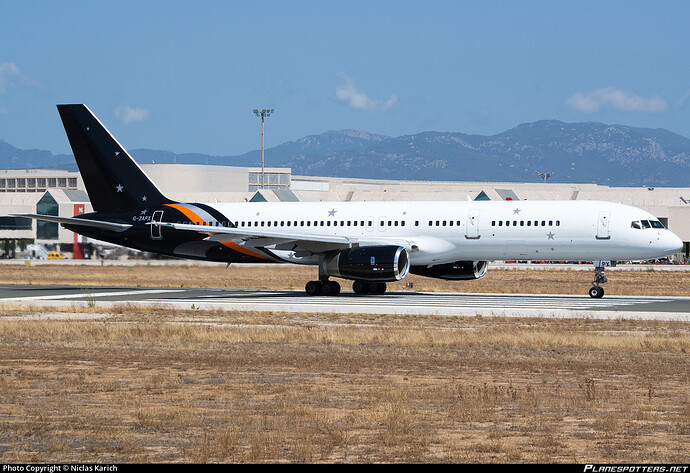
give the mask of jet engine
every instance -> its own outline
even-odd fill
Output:
[[[347,249],[326,257],[323,264],[325,271],[329,276],[366,281],[389,282],[400,280],[406,277],[410,269],[409,253],[406,248],[399,246],[371,246]]]
[[[448,280],[472,280],[484,277],[488,268],[488,261],[456,261],[458,262],[429,266],[413,266],[409,269],[412,274],[421,275],[427,277]]]

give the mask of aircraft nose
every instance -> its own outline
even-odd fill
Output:
[[[669,231],[669,234],[667,239],[668,241],[669,251],[673,253],[677,253],[683,249],[683,242],[678,236],[673,233]]]

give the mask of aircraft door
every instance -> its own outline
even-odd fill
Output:
[[[385,231],[385,221],[386,217],[384,216],[380,216],[377,220],[377,225],[378,231],[382,232]]]
[[[481,235],[479,231],[479,219],[480,209],[471,209],[468,214],[467,221],[465,239],[479,239]]]
[[[158,210],[153,213],[151,220],[152,224],[151,225],[151,240],[161,240],[162,238],[161,225],[155,225],[154,222],[161,222],[164,210]]]
[[[375,220],[373,216],[368,216],[366,222],[366,230],[370,232],[372,232],[374,229]]]
[[[597,230],[596,239],[601,240],[608,240],[611,238],[610,233],[610,212],[607,211],[603,211],[599,213],[597,224]]]

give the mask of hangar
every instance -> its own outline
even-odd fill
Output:
[[[451,201],[464,200],[601,200],[625,203],[649,211],[685,242],[684,251],[675,257],[675,261],[687,261],[690,254],[690,188],[612,187],[593,184],[487,182],[407,181],[301,176],[292,176],[290,168],[264,168],[242,167],[180,164],[141,164],[142,168],[163,193],[175,200],[194,202],[232,201],[239,202],[283,201],[348,201],[427,200]],[[81,177],[78,172],[40,169],[0,170],[0,252],[5,258],[17,256],[31,241],[62,253],[71,258],[96,257],[99,244],[77,235],[53,223],[39,222],[7,216],[13,213],[39,213],[51,215],[71,216],[92,211]]]

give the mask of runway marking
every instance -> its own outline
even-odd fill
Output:
[[[585,296],[552,295],[534,296],[529,295],[453,294],[425,293],[393,294],[372,296],[348,294],[342,294],[338,296],[309,296],[283,292],[262,292],[249,294],[202,295],[193,298],[187,297],[161,299],[157,298],[151,302],[182,304],[197,304],[201,302],[221,306],[247,309],[249,305],[257,310],[274,309],[294,310],[298,306],[308,309],[326,312],[336,310],[340,312],[366,312],[376,308],[393,310],[410,313],[422,313],[426,311],[449,313],[455,310],[469,311],[504,310],[534,310],[554,312],[559,311],[594,310],[617,310],[622,307],[659,303],[673,302],[673,299],[642,297],[610,297],[606,299],[592,299]]]
[[[0,298],[0,301],[14,301],[49,300],[72,299],[111,297],[145,294],[158,294],[176,292],[183,292],[183,290],[166,289],[140,290],[121,291],[109,292],[93,292],[96,290],[88,289],[90,290],[82,289],[82,294],[76,293],[53,295],[47,295],[31,296],[4,298]]]
[[[417,293],[405,294],[401,298],[394,294],[387,294],[382,296],[350,295],[346,294],[337,296],[303,296],[282,292],[263,292],[251,294],[203,295],[192,298],[177,298],[164,300],[185,301],[190,302],[202,300],[206,302],[231,303],[251,298],[253,302],[263,304],[281,304],[288,302],[310,305],[323,305],[346,304],[356,306],[367,306],[373,303],[380,305],[397,305],[404,302],[434,306],[446,306],[450,303],[457,307],[475,307],[492,308],[496,307],[515,308],[533,308],[537,307],[570,309],[581,308],[610,307],[624,305],[646,304],[673,301],[665,298],[624,298],[592,299],[585,296],[568,296],[552,295],[536,296],[520,295],[516,297],[511,295],[469,294],[421,294]],[[271,299],[282,299],[278,302]],[[156,301],[162,302],[163,298]]]

